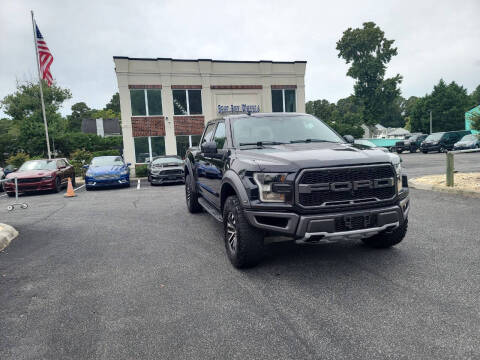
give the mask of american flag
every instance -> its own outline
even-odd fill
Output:
[[[35,23],[36,33],[36,39],[40,68],[41,75],[43,80],[46,80],[48,86],[51,86],[53,82],[53,78],[50,72],[50,67],[53,61],[53,57],[37,25]]]

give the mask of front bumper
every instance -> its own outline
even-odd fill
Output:
[[[21,193],[27,192],[42,191],[51,190],[55,189],[55,178],[51,178],[53,179],[43,180],[39,179],[39,181],[22,183],[20,178],[18,180],[18,192]],[[5,192],[15,192],[15,183],[13,179],[12,181],[4,182],[3,185]]]
[[[428,151],[426,152],[435,151],[439,151],[440,149],[440,144],[422,144],[420,148],[422,152],[423,151]]]
[[[251,225],[265,231],[294,238],[298,242],[313,242],[321,239],[358,238],[362,238],[369,237],[386,230],[390,230],[399,226],[407,219],[410,206],[408,193],[398,204],[386,207],[352,211],[336,212],[328,214],[301,215],[291,212],[278,212],[247,210],[245,211],[247,218]]]
[[[121,176],[121,177],[109,179],[96,179],[92,177],[86,177],[85,179],[85,183],[86,187],[90,188],[97,187],[121,186],[125,186],[130,183],[129,178],[130,177],[125,177]]]
[[[164,175],[156,174],[151,174],[151,183],[154,184],[160,184],[173,183],[184,182],[184,173],[179,174]]]

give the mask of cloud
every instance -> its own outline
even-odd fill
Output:
[[[35,10],[37,22],[55,58],[51,71],[59,85],[71,89],[73,96],[62,111],[69,114],[71,104],[84,100],[90,107],[103,108],[117,88],[112,56],[233,59],[231,60],[307,60],[306,87],[306,100],[323,98],[335,101],[352,93],[353,80],[346,77],[347,65],[337,56],[336,43],[347,27],[359,27],[364,21],[374,21],[385,31],[387,38],[394,39],[399,52],[389,66],[388,75],[403,74],[402,92],[404,96],[420,96],[428,92],[441,77],[448,81],[455,81],[472,91],[480,82],[478,69],[480,54],[478,43],[480,28],[472,21],[464,21],[480,11],[480,3],[475,0],[462,2],[462,6],[450,1],[409,1],[382,3],[375,1],[340,1],[330,2],[308,1],[171,1],[62,1],[45,0],[41,2],[6,0],[0,4],[0,30],[2,34],[2,65],[0,69],[0,99],[15,89],[16,80],[35,76],[35,62],[29,9]]]

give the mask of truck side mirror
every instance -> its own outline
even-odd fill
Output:
[[[351,135],[344,135],[343,137],[346,142],[347,140],[347,143],[353,144],[354,142],[354,137]]]
[[[217,152],[217,145],[215,141],[210,141],[202,144],[201,147],[202,152],[206,154],[216,154]]]

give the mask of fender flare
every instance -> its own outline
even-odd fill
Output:
[[[193,171],[192,165],[189,159],[187,158],[185,161],[185,170],[188,170],[188,174],[190,175],[191,183],[191,188],[194,192],[198,192],[196,191],[195,180],[195,175]],[[186,182],[186,177],[187,171],[183,171],[185,172],[185,180]]]
[[[226,184],[232,186],[240,201],[243,207],[250,207],[250,201],[247,193],[241,179],[237,173],[232,170],[227,170],[224,174],[221,187],[220,194],[220,204],[223,204],[224,202],[223,190]]]

